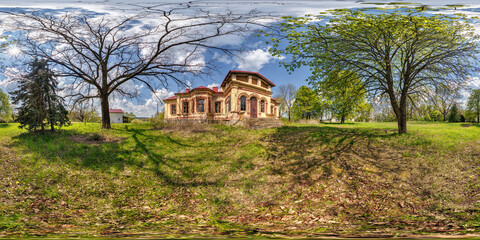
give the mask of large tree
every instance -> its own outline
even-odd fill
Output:
[[[43,132],[47,124],[50,125],[51,131],[54,132],[54,126],[61,126],[69,124],[68,112],[63,105],[63,98],[58,95],[58,82],[55,78],[53,73],[50,69],[46,60],[42,60],[34,59],[29,65],[29,72],[18,80],[18,87],[16,91],[11,92],[14,104],[19,104],[18,113],[16,120],[20,123],[20,128],[27,128],[29,131],[40,127]]]
[[[183,9],[160,10],[169,6],[161,5],[142,10],[141,14],[133,16],[90,15],[84,12],[74,12],[62,14],[49,14],[44,12],[24,13],[10,13],[17,19],[16,26],[27,33],[25,38],[20,42],[25,43],[27,54],[47,60],[58,70],[61,76],[71,80],[71,97],[77,100],[96,98],[100,99],[103,128],[110,128],[109,109],[109,97],[116,94],[132,97],[138,94],[137,86],[142,85],[147,87],[153,92],[160,87],[165,87],[170,81],[185,85],[190,74],[201,74],[211,67],[204,64],[203,55],[208,48],[229,53],[228,49],[221,47],[230,44],[226,42],[218,42],[219,37],[235,34],[244,34],[254,20],[251,15],[218,14],[192,10],[189,5]]]
[[[287,113],[289,122],[291,119],[291,109],[293,105],[293,103],[295,99],[296,87],[292,84],[290,83],[286,85],[279,85],[277,89],[277,93],[274,98],[278,100],[280,103],[280,108],[282,111]]]
[[[311,82],[327,77],[333,69],[349,70],[358,74],[367,90],[376,95],[386,96],[389,100],[397,121],[399,133],[407,133],[407,110],[408,100],[411,95],[424,93],[427,89],[439,84],[464,81],[471,72],[475,72],[478,68],[475,64],[479,52],[478,45],[478,39],[467,19],[459,19],[442,15],[428,15],[416,10],[385,10],[385,12],[367,14],[360,11],[350,10],[334,10],[315,16],[310,16],[295,18],[286,16],[284,22],[280,24],[278,35],[274,32],[267,32],[266,36],[273,36],[269,42],[272,44],[271,52],[275,55],[289,55],[293,58],[291,62],[284,62],[284,66],[291,71],[303,66],[308,66],[312,71]],[[283,48],[284,40],[288,46]]]
[[[472,112],[473,112],[476,118],[478,124],[479,122],[480,124],[480,89],[474,89],[476,90],[472,90],[471,94],[468,99],[467,104],[467,109]]]

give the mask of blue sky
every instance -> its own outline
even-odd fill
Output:
[[[242,47],[245,51],[239,54],[245,60],[226,58],[220,54],[206,53],[201,59],[206,65],[214,62],[219,66],[218,70],[205,80],[189,79],[191,87],[206,86],[219,86],[221,82],[229,70],[242,70],[259,72],[277,85],[291,83],[298,87],[306,84],[305,80],[309,75],[309,70],[305,68],[300,69],[290,74],[283,68],[279,66],[279,61],[288,61],[288,58],[280,58],[271,56],[268,52],[268,47],[265,43],[265,39],[250,35],[242,38],[225,38],[224,42],[233,41],[236,46]],[[245,13],[254,9],[263,12],[268,12],[274,15],[281,15],[302,16],[306,14],[314,14],[326,9],[341,8],[359,8],[372,7],[379,2],[387,3],[392,1],[372,1],[368,0],[358,1],[344,0],[340,1],[326,0],[299,0],[295,1],[277,0],[250,1],[240,0],[235,1],[203,0],[193,1],[171,0],[167,3],[180,4],[186,4],[190,2],[205,10],[222,12],[230,9],[237,13]],[[124,14],[134,11],[140,6],[154,6],[165,3],[167,1],[143,0],[132,1],[128,0],[78,0],[74,1],[62,0],[31,0],[13,1],[0,0],[0,10],[7,11],[22,11],[41,10],[54,13],[70,11],[84,11],[120,17]],[[134,112],[137,116],[148,117],[155,113],[158,100],[171,96],[175,92],[181,91],[183,87],[179,87],[171,84],[168,88],[160,88],[154,94],[143,87],[139,87],[140,93],[139,97],[135,99],[117,98],[110,99],[111,108],[120,108],[130,112]],[[480,5],[479,1],[439,0],[422,0],[415,3],[433,6],[443,6],[447,4],[453,4],[466,5],[462,8],[458,8],[456,12],[461,12],[471,16],[480,16]],[[18,72],[13,63],[18,63],[22,56],[12,57],[4,54],[4,63],[9,66],[4,71],[0,72],[0,89],[11,92],[15,86],[14,77]],[[9,34],[15,37],[15,29],[7,29],[0,23],[0,33]],[[472,88],[480,88],[480,82],[477,76],[472,76],[473,80]],[[0,15],[0,20],[4,22],[9,20],[4,16]],[[454,13],[453,9],[444,13],[450,14]],[[476,31],[480,34],[480,25]],[[135,1],[135,5],[129,3]]]

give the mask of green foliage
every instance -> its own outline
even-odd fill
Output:
[[[448,117],[448,122],[458,122],[460,121],[460,117],[461,117],[459,113],[459,108],[458,110],[457,104],[454,104],[450,110]]]
[[[474,89],[476,90],[472,90],[471,94],[468,99],[467,104],[467,110],[471,111],[475,115],[477,123],[480,123],[480,89]]]
[[[304,17],[284,17],[284,21],[278,25],[281,34],[276,35],[272,32],[264,32],[265,36],[272,38],[267,42],[271,45],[270,52],[275,56],[290,56],[292,61],[280,63],[290,72],[305,65],[311,69],[310,83],[314,85],[320,80],[327,78],[337,69],[353,72],[358,75],[366,90],[374,94],[381,94],[389,100],[397,121],[400,133],[407,133],[407,105],[411,96],[423,91],[427,87],[432,88],[442,82],[461,82],[478,69],[476,64],[479,51],[478,35],[476,35],[473,27],[468,23],[469,19],[462,16],[451,17],[444,15],[424,15],[421,9],[403,9],[395,11],[380,10],[370,14],[348,9],[338,9],[325,12],[316,16],[308,15]],[[281,47],[281,43],[286,43],[286,48]]]
[[[359,121],[365,121],[369,119],[369,114],[371,110],[371,106],[366,102],[366,92],[363,83],[354,72],[339,70],[341,71],[332,71],[328,77],[323,81],[319,81],[315,84],[317,92],[321,93],[322,97],[329,103],[333,116],[341,121],[342,124],[347,119],[355,118]]]
[[[322,115],[321,101],[317,92],[306,86],[301,86],[295,94],[295,100],[291,110],[293,115],[295,119],[310,119],[320,117],[321,119]]]
[[[0,123],[4,123],[10,121],[12,116],[12,109],[10,104],[8,95],[1,90],[0,91]]]
[[[43,130],[48,123],[51,127],[51,131],[54,131],[54,126],[69,125],[68,112],[63,105],[63,98],[57,95],[58,87],[57,88],[58,83],[54,76],[53,72],[49,69],[46,61],[35,59],[30,64],[29,73],[21,78],[19,81],[17,90],[11,93],[13,96],[13,102],[16,104],[21,104],[18,110],[18,115],[16,120],[20,123],[20,128],[26,128],[30,131],[39,127]]]

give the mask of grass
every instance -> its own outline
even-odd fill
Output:
[[[155,234],[163,236],[182,236],[186,234],[197,236],[225,234],[234,235],[270,236],[279,234],[313,236],[335,233],[345,236],[359,236],[381,234],[400,236],[411,233],[439,232],[444,233],[480,233],[480,126],[470,124],[415,122],[409,124],[409,134],[397,136],[395,123],[308,124],[293,124],[279,129],[251,130],[220,125],[168,128],[156,130],[149,124],[117,124],[110,130],[101,130],[99,124],[75,124],[50,134],[29,133],[18,128],[16,124],[0,124],[0,231],[0,235],[29,235],[105,236],[123,234]]]

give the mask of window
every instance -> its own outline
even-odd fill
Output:
[[[172,104],[171,107],[171,114],[174,115],[176,114],[176,104]]]
[[[183,113],[184,113],[188,114],[189,112],[189,103],[188,102],[184,102],[183,105]]]
[[[252,84],[257,85],[257,79],[256,78],[252,78]]]
[[[243,95],[240,99],[240,111],[246,111],[246,97],[244,96]]]
[[[221,102],[215,102],[215,113],[221,113]]]
[[[261,107],[260,112],[264,113],[265,111],[265,101],[263,100],[261,100],[260,107],[260,109]]]
[[[204,112],[204,101],[205,100],[201,99],[197,101],[197,111],[200,112]]]
[[[275,115],[274,112],[274,106],[272,104],[271,109],[271,114],[274,115]]]
[[[231,112],[231,104],[230,97],[228,97],[226,101],[227,103],[227,112]]]

